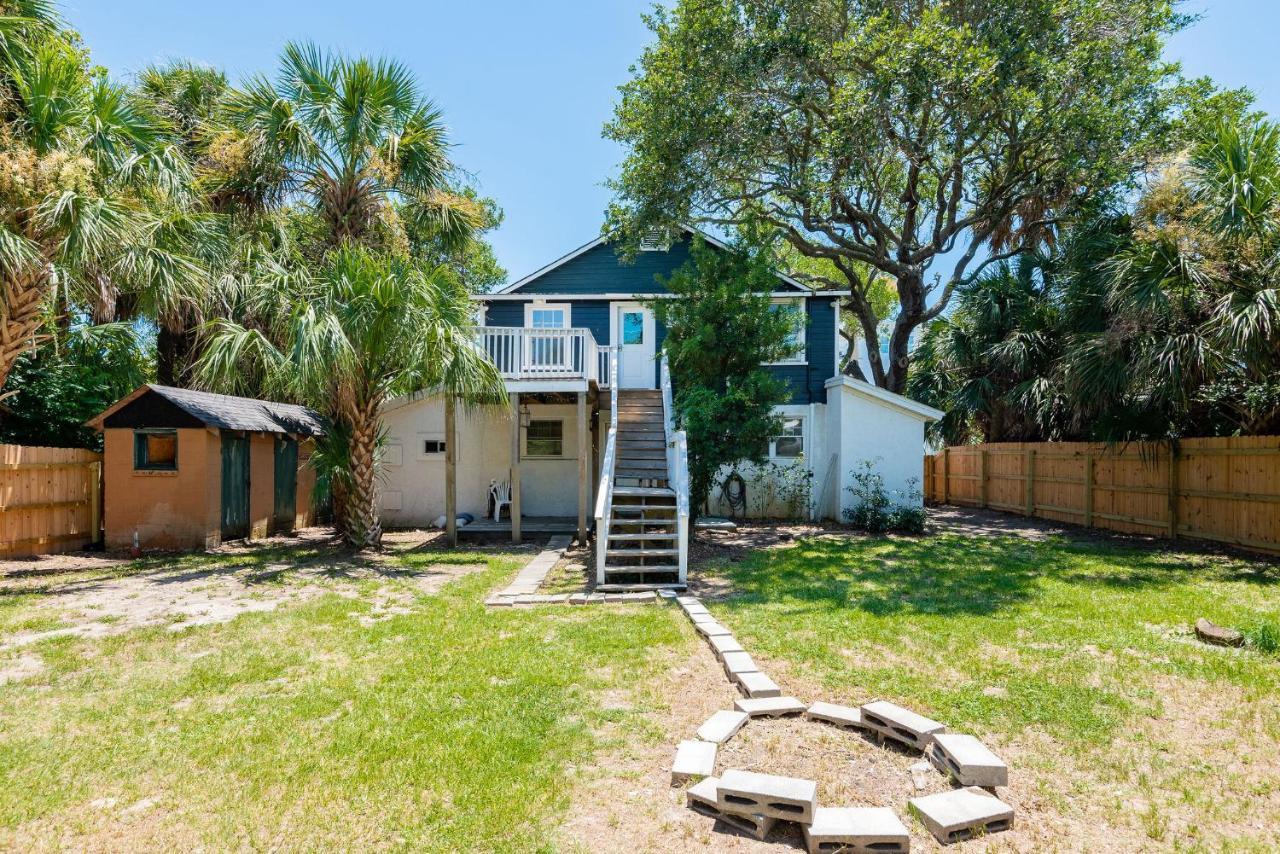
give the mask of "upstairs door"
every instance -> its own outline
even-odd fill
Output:
[[[296,501],[298,450],[297,442],[290,438],[276,438],[274,449],[274,499],[273,528],[275,532],[288,533],[293,531],[296,523]]]
[[[224,541],[245,538],[249,533],[249,509],[250,471],[249,441],[247,437],[231,435],[225,432],[221,435],[221,536]]]
[[[619,344],[619,388],[656,389],[656,369],[655,362],[656,350],[654,317],[652,311],[637,303],[621,303],[614,306],[614,316],[613,340]]]

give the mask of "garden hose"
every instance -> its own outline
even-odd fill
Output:
[[[740,513],[745,518],[746,512],[747,488],[744,480],[738,472],[734,471],[726,477],[721,487],[721,497],[729,507],[731,519]]]

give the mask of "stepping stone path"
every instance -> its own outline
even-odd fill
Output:
[[[1008,785],[1008,766],[978,739],[972,735],[940,733],[933,736],[934,740],[926,755],[939,771],[952,777],[963,786],[973,786],[992,788]]]
[[[583,592],[568,594],[538,594],[537,590],[570,546],[571,538],[565,534],[550,537],[546,548],[524,567],[508,587],[492,595],[485,600],[486,606],[497,607],[511,606],[520,607],[547,604],[559,604],[580,605],[610,603],[651,603],[657,601],[658,595],[653,591],[613,592]]]
[[[804,836],[809,854],[834,851],[851,854],[908,854],[910,841],[909,832],[891,808],[819,808],[815,812],[813,823],[804,826]]]
[[[946,844],[966,839],[978,833],[991,833],[1006,829],[1013,825],[1014,809],[979,787],[969,787],[911,799],[908,806],[941,843]]]
[[[909,800],[908,807],[943,845],[1012,826],[1013,809],[984,788],[1008,785],[1008,767],[973,735],[947,734],[945,725],[887,701],[874,701],[857,708],[818,701],[807,707],[795,697],[782,697],[780,687],[768,677],[728,630],[713,617],[696,597],[659,591],[659,598],[675,601],[712,648],[730,678],[747,696],[734,702],[735,709],[716,711],[698,730],[696,739],[679,742],[672,768],[672,786],[693,780],[686,792],[687,807],[763,841],[779,820],[800,823],[809,854],[843,851],[852,854],[906,854],[911,843],[908,830],[891,807],[820,807],[814,781],[733,769],[714,775],[718,746],[732,739],[751,719],[804,713],[806,718],[845,729],[872,732],[882,744],[887,737],[929,758],[916,764],[922,773],[931,774],[930,765],[968,787]]]

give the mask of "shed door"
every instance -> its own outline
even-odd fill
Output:
[[[249,532],[250,458],[248,438],[223,434],[221,440],[221,534],[223,541],[247,537]]]
[[[296,520],[296,503],[298,447],[295,440],[288,438],[276,438],[275,443],[274,466],[274,531],[284,533],[293,531]]]

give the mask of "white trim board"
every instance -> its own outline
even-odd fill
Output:
[[[842,375],[831,378],[824,383],[824,387],[829,390],[842,386],[858,396],[876,403],[882,404],[923,421],[937,421],[945,416],[945,412],[918,402],[899,394],[893,393],[872,384]]]
[[[471,295],[473,300],[484,302],[538,300],[561,302],[572,301],[628,301],[675,298],[671,293],[635,293],[610,292],[606,293],[496,293]],[[807,293],[798,293],[794,291],[774,291],[763,295],[775,298],[806,300],[816,298],[850,296],[850,291],[811,291]]]

